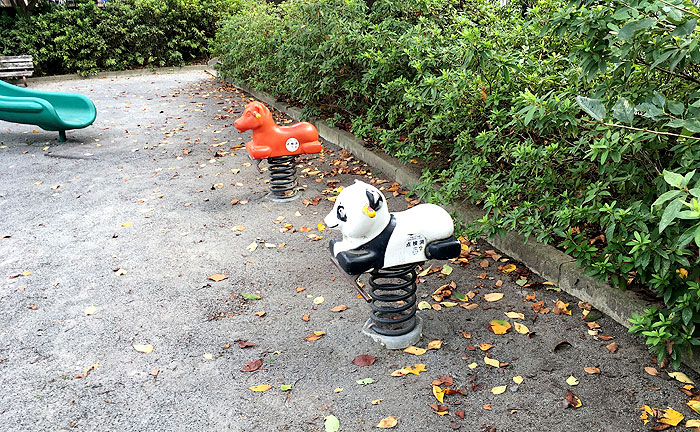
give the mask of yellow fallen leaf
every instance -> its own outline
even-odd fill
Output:
[[[483,296],[483,297],[485,301],[490,302],[494,302],[499,300],[503,298],[504,294],[502,293],[488,293]]]
[[[124,223],[120,226],[124,227],[127,227],[133,225],[133,222],[125,222],[127,223]]]
[[[339,393],[343,391],[345,389],[341,388],[337,388],[332,392],[337,393]]]
[[[408,375],[410,373],[408,369],[407,368],[403,368],[393,371],[390,375],[390,376],[395,377],[400,377]]]
[[[507,387],[506,385],[502,386],[498,386],[491,389],[491,391],[494,395],[498,395],[503,393],[506,391]]]
[[[695,400],[691,400],[686,403],[693,411],[694,411],[699,414],[700,414],[700,401]]]
[[[514,322],[514,327],[517,332],[522,334],[526,334],[530,333],[529,328],[523,324],[522,324],[518,322]]]
[[[516,265],[512,264],[507,264],[507,265],[503,267],[502,272],[507,273],[511,272],[517,269]]]
[[[248,388],[251,390],[255,392],[264,392],[272,388],[270,387],[272,386],[265,384],[261,385],[258,385],[250,387]]]
[[[378,428],[387,429],[394,428],[398,423],[397,419],[392,416],[390,416],[383,419],[378,423],[376,427]]]
[[[219,282],[224,280],[227,279],[227,276],[220,274],[213,274],[211,275],[207,278],[216,282]]]
[[[428,351],[425,349],[413,346],[410,346],[405,349],[404,348],[404,352],[415,355],[419,356],[424,354]]]
[[[97,308],[93,305],[86,307],[84,314],[87,316],[94,314],[97,310]]]
[[[493,345],[486,343],[482,343],[484,344],[480,344],[479,347],[482,351],[487,351],[492,348],[493,348]]]
[[[576,379],[573,375],[568,378],[567,377],[566,383],[571,386],[575,386],[579,384],[579,381],[580,380]]]
[[[522,383],[524,380],[522,376],[515,376],[514,378],[513,376],[513,381],[518,385],[522,384]]]
[[[453,272],[453,268],[450,266],[446,264],[442,266],[442,268],[440,273],[446,276],[448,276]]]
[[[668,424],[672,426],[677,426],[684,418],[683,414],[679,412],[674,410],[669,406],[664,413],[663,418],[656,420],[660,423]]]
[[[431,270],[432,266],[430,266],[424,270],[417,275],[419,277],[423,277],[427,276],[428,272]]]
[[[326,227],[324,224],[320,223],[318,223],[317,227],[318,231],[323,231],[327,228]]]
[[[418,309],[421,310],[431,309],[431,304],[425,301],[422,301],[418,303]]]
[[[154,349],[153,345],[147,344],[149,345],[133,345],[133,348],[137,351],[143,353],[151,353]]]
[[[439,350],[442,346],[443,342],[440,340],[434,340],[430,342],[427,347],[427,350],[432,350],[430,349]]]
[[[509,318],[514,319],[521,319],[521,320],[525,319],[524,314],[515,312],[507,312],[505,313]]]
[[[439,401],[437,402],[443,403],[444,395],[444,390],[443,390],[438,386],[433,386],[432,388],[434,396]]]
[[[641,408],[642,412],[640,415],[640,419],[642,419],[645,425],[650,422],[649,418],[649,415],[654,416],[654,410],[650,407],[647,405],[645,405]]]
[[[203,357],[208,360],[212,360],[213,359],[213,355],[210,353],[204,353]]]
[[[424,372],[427,371],[426,366],[425,364],[414,364],[414,368],[408,367],[406,367],[405,370],[410,373],[415,375],[419,375],[420,372]]]
[[[555,306],[551,311],[557,315],[559,315],[563,314],[572,315],[572,311],[568,309],[569,303],[565,303],[559,300],[557,300]]]
[[[486,364],[497,368],[500,367],[500,363],[499,361],[488,357],[484,357],[484,361]]]
[[[489,327],[492,332],[497,335],[502,335],[507,333],[511,328],[511,324],[506,321],[500,320],[493,320],[489,323]]]
[[[694,383],[687,375],[682,372],[669,372],[668,375],[680,382],[686,384],[694,384]]]
[[[474,369],[479,365],[475,362],[473,362],[467,366],[471,369]]]
[[[256,250],[258,245],[257,246],[257,242],[254,241],[246,247],[246,251],[247,250],[250,252],[252,252]]]
[[[377,400],[372,400],[371,403],[373,405],[378,405],[384,400],[382,399],[375,399]]]
[[[32,275],[32,271],[27,270],[22,272],[22,276],[28,276]]]
[[[442,306],[449,307],[453,307],[458,305],[458,303],[452,302],[444,301],[440,303]]]
[[[693,420],[688,420],[685,425],[686,428],[695,428],[700,427],[700,420],[696,419],[691,419]]]
[[[325,301],[324,297],[320,296],[318,297],[317,297],[313,300],[313,304],[318,305],[322,304]]]

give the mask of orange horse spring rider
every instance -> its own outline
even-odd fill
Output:
[[[256,160],[285,156],[319,153],[322,147],[318,137],[318,132],[314,126],[307,122],[302,122],[288,126],[280,126],[276,125],[268,108],[260,102],[255,101],[248,104],[240,117],[233,124],[240,133],[249,130],[253,131],[252,140],[246,144],[246,149],[252,158]]]

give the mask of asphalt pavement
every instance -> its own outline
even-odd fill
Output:
[[[327,431],[337,419],[340,431],[372,431],[383,421],[397,431],[449,430],[480,431],[645,431],[658,424],[641,420],[644,405],[673,417],[669,407],[685,416],[677,428],[699,416],[686,405],[696,391],[677,379],[700,379],[688,370],[674,378],[656,364],[642,342],[606,316],[583,318],[588,308],[482,241],[470,244],[459,261],[425,263],[418,290],[425,335],[415,346],[428,350],[419,355],[381,348],[360,332],[370,309],[329,260],[328,241],[341,235],[319,224],[332,207],[337,188],[361,179],[382,189],[393,212],[417,203],[404,187],[329,143],[321,154],[298,158],[300,190],[296,199],[279,203],[268,198],[268,172],[258,173],[242,146],[251,133],[239,134],[232,125],[250,98],[201,70],[31,83],[30,88],[84,93],[94,101],[99,113],[94,126],[68,132],[68,142],[58,143],[58,134],[32,126],[0,122],[0,431],[224,431]]]

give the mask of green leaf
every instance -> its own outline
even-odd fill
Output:
[[[280,386],[280,390],[284,392],[286,391],[290,391],[292,388],[292,386],[291,385],[283,384],[281,385]]]
[[[664,180],[670,185],[674,187],[681,187],[681,186],[683,182],[684,178],[682,175],[672,172],[673,171],[664,170],[663,172]]]
[[[246,293],[241,293],[241,296],[249,300],[259,300],[261,297],[257,295]]]
[[[647,18],[642,20],[629,22],[624,26],[622,27],[618,33],[618,39],[624,41],[628,40],[633,37],[636,31],[651,27],[656,24],[656,20],[654,19]]]
[[[678,199],[669,204],[664,211],[659,226],[659,233],[663,232],[663,230],[675,220],[681,212],[681,208],[683,208],[683,202]]]
[[[683,103],[681,102],[677,102],[669,101],[668,104],[669,111],[673,114],[677,116],[679,116],[683,115],[685,107]]]
[[[629,125],[633,124],[634,114],[634,107],[625,97],[620,97],[612,109],[613,111],[613,118]]]
[[[602,121],[606,114],[606,110],[602,103],[601,103],[599,99],[593,99],[581,96],[576,96],[576,102],[580,105],[582,109],[597,121]]]
[[[366,379],[356,380],[357,385],[358,384],[363,385],[367,385],[371,384],[375,382],[375,380],[371,378],[364,378]]]
[[[453,294],[455,298],[461,301],[468,301],[468,297],[464,293],[454,292],[454,294]]]
[[[660,205],[672,199],[677,198],[680,194],[684,193],[680,190],[672,190],[666,192],[657,198],[657,200],[652,204],[652,208]]]
[[[338,419],[335,415],[331,415],[326,417],[325,418],[325,423],[324,421],[325,431],[328,432],[336,432],[340,429],[340,424]]]
[[[684,128],[693,133],[697,133],[700,132],[700,121],[699,121],[695,119],[692,119],[688,120],[684,120],[683,125]]]
[[[683,24],[679,26],[677,26],[671,34],[671,36],[676,36],[681,37],[689,35],[694,31],[697,25],[697,19],[690,19]]]

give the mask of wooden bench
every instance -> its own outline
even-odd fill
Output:
[[[33,65],[33,59],[31,55],[25,55],[23,56],[0,56],[0,78],[7,77],[21,77],[26,88],[27,86],[27,77],[33,75],[34,66]]]

